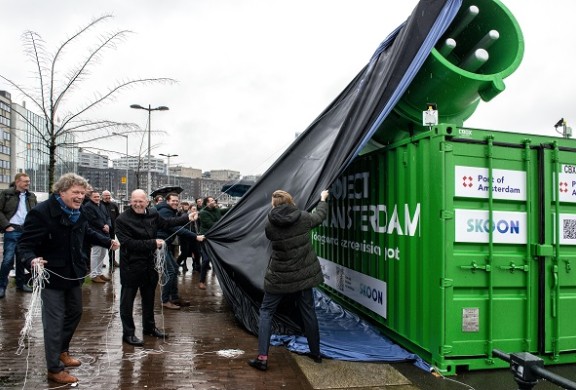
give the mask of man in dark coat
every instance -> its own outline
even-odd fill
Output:
[[[130,203],[130,208],[123,212],[116,220],[116,234],[122,246],[120,252],[120,279],[121,283],[120,314],[123,330],[123,341],[130,345],[141,346],[145,343],[135,336],[135,326],[133,316],[133,308],[136,295],[139,289],[141,297],[143,334],[163,338],[168,336],[156,327],[154,316],[154,307],[155,291],[159,276],[156,267],[155,257],[158,249],[162,249],[165,244],[163,240],[157,238],[159,229],[165,229],[187,223],[193,216],[185,215],[180,217],[165,219],[160,216],[155,208],[148,208],[149,202],[147,195],[142,189],[132,191]]]
[[[53,193],[48,200],[31,209],[24,222],[22,235],[18,244],[18,253],[27,268],[37,270],[43,268],[50,273],[41,292],[45,353],[49,379],[62,384],[77,382],[77,378],[69,374],[64,367],[78,367],[81,362],[69,355],[69,345],[82,316],[82,282],[87,273],[85,254],[81,248],[85,241],[95,245],[117,248],[119,244],[91,229],[80,209],[89,183],[83,178],[71,172],[62,176],[53,186]]]
[[[182,267],[182,273],[185,273],[189,270],[186,263],[188,257],[192,257],[192,270],[200,273],[200,256],[199,247],[200,243],[195,240],[197,239],[190,239],[181,236],[179,237],[180,245],[180,252],[176,260],[178,267]],[[195,203],[191,206],[190,206],[189,202],[183,201],[180,204],[180,208],[177,215],[182,215],[190,212],[197,213],[197,209]],[[185,226],[185,228],[197,234],[197,221],[196,221]]]
[[[106,208],[102,203],[100,193],[97,191],[92,191],[89,197],[89,200],[84,202],[82,207],[82,211],[92,228],[105,236],[110,237],[110,229],[111,221]],[[103,268],[108,257],[108,247],[104,247],[93,245],[90,249],[90,277],[94,283],[105,283],[111,280],[111,279],[103,274]]]
[[[37,203],[37,199],[35,194],[29,190],[30,183],[30,179],[28,175],[24,173],[19,173],[15,175],[14,185],[0,193],[0,230],[4,233],[3,246],[3,260],[0,269],[0,298],[4,298],[8,282],[9,273],[14,266],[14,261],[16,253],[16,247],[22,233],[22,226],[27,214]],[[32,290],[27,284],[28,280],[25,274],[23,263],[16,257],[16,289],[25,292],[32,292]]]
[[[204,207],[199,212],[199,220],[200,224],[199,229],[199,234],[205,235],[228,210],[219,208],[215,199],[209,196],[205,198],[203,203]],[[206,289],[206,283],[207,273],[210,268],[210,259],[204,247],[200,243],[200,250],[202,259],[201,266],[199,283],[198,287],[203,290]]]
[[[106,190],[102,192],[102,197],[101,204],[103,204],[107,210],[109,215],[111,224],[110,225],[109,234],[112,239],[116,238],[115,237],[115,222],[120,213],[118,205],[112,200],[112,196],[110,191]],[[119,267],[119,263],[117,261],[115,257],[115,251],[111,250],[109,253],[109,261],[111,271],[115,267]]]
[[[304,332],[308,342],[310,352],[309,356],[317,363],[321,362],[319,331],[315,308],[312,288],[323,282],[322,270],[311,243],[310,236],[311,229],[319,225],[325,219],[328,209],[326,201],[329,194],[328,190],[323,191],[316,209],[312,214],[297,208],[291,195],[285,191],[279,190],[272,193],[272,209],[268,216],[268,222],[265,229],[266,237],[271,241],[272,251],[271,258],[265,275],[264,286],[265,293],[260,309],[260,316],[258,338],[258,357],[247,362],[250,366],[263,371],[267,369],[268,354],[271,332],[272,318],[279,304],[285,296],[289,296],[296,301],[302,317]]]

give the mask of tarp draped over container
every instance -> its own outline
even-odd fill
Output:
[[[430,371],[431,366],[415,354],[409,352],[386,337],[382,335],[376,326],[370,324],[357,315],[347,310],[335,302],[320,290],[314,288],[316,309],[320,331],[321,352],[324,357],[347,361],[353,361],[372,362],[376,361],[397,362],[411,361],[418,367],[426,371]],[[284,346],[291,351],[301,354],[309,352],[307,341],[303,335],[272,335],[271,344],[277,346]]]
[[[232,306],[238,320],[250,331],[256,333],[258,325],[258,310],[263,294],[263,279],[270,255],[270,248],[264,232],[272,192],[280,188],[294,194],[298,206],[303,209],[312,209],[319,199],[320,192],[328,187],[344,170],[363,148],[382,122],[394,107],[420,68],[435,44],[447,28],[461,5],[461,0],[421,0],[404,24],[398,28],[382,43],[368,63],[344,90],[293,143],[239,202],[207,234],[206,248],[212,259],[223,292]],[[274,334],[300,334],[300,321],[292,302],[285,302],[277,313],[273,326]]]

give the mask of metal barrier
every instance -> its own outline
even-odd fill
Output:
[[[544,379],[565,389],[572,390],[576,390],[576,383],[554,373],[544,368],[544,364],[542,359],[529,353],[524,352],[508,354],[493,348],[493,355],[501,359],[510,363],[510,368],[514,375],[514,379],[518,385],[518,390],[530,390],[537,384],[539,379]]]

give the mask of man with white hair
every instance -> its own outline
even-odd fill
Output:
[[[154,307],[155,291],[159,278],[156,268],[156,257],[158,249],[162,249],[165,244],[164,240],[156,238],[159,229],[164,229],[185,224],[193,218],[192,213],[173,218],[163,218],[155,208],[148,208],[149,202],[146,192],[140,189],[136,189],[131,193],[130,207],[119,216],[116,221],[116,234],[121,245],[120,278],[121,285],[120,306],[120,314],[123,330],[123,341],[128,344],[136,346],[144,346],[144,341],[135,336],[135,326],[133,316],[134,301],[139,289],[141,298],[143,334],[165,339],[168,335],[156,327],[154,316]]]
[[[68,173],[60,177],[53,186],[53,191],[49,198],[30,210],[25,219],[22,229],[22,235],[18,244],[18,253],[28,270],[40,265],[50,272],[41,289],[41,303],[45,356],[48,379],[61,384],[77,383],[77,377],[69,373],[68,369],[80,366],[82,361],[71,356],[69,352],[70,344],[83,312],[82,289],[83,279],[88,271],[83,252],[83,246],[89,244],[117,248],[119,243],[91,229],[81,209],[88,186],[86,179],[73,173]]]

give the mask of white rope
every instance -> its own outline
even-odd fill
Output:
[[[166,244],[164,240],[160,248],[156,249],[154,258],[155,270],[160,275],[159,282],[159,286],[164,286],[167,282],[167,276],[164,271],[165,264],[166,260],[166,256],[165,252],[166,248]]]
[[[154,261],[155,265],[155,269],[159,275],[159,279],[158,283],[160,287],[160,295],[159,297],[161,314],[160,312],[161,324],[162,329],[165,329],[164,314],[164,309],[162,299],[162,287],[168,283],[168,276],[165,271],[166,253],[165,251],[167,250],[165,241],[164,240],[160,248],[156,249]]]
[[[32,292],[28,310],[25,317],[24,325],[20,333],[20,337],[18,343],[17,355],[21,354],[26,346],[24,341],[30,337],[29,336],[33,328],[33,318],[39,316],[41,305],[42,307],[41,292],[50,276],[49,274],[40,262],[36,262],[32,268]]]

